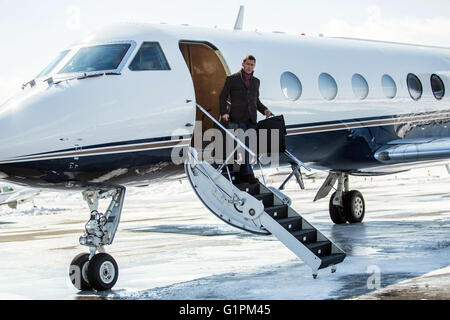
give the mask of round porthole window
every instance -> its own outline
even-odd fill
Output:
[[[423,92],[423,88],[421,83],[419,79],[416,75],[410,73],[407,77],[407,84],[410,95],[412,99],[416,101],[420,99]]]
[[[431,84],[432,90],[434,95],[437,100],[441,100],[444,97],[445,91],[444,83],[443,82],[439,76],[435,74],[434,73],[431,77]]]
[[[319,77],[319,89],[323,97],[328,100],[333,100],[337,95],[338,90],[336,82],[332,76],[326,73],[322,73]]]
[[[299,99],[302,93],[302,86],[300,81],[297,77],[297,76],[290,72],[284,72],[281,76],[280,81],[280,85],[283,93],[286,98],[291,101],[295,101]]]
[[[395,97],[397,92],[397,87],[394,80],[390,76],[385,74],[383,76],[381,81],[383,92],[386,97],[391,99]]]
[[[352,88],[354,93],[357,98],[362,100],[366,98],[367,97],[369,92],[369,88],[367,82],[363,76],[359,74],[354,74],[352,78]]]

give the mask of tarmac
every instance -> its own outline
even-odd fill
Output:
[[[78,299],[207,300],[394,300],[449,299],[450,287],[450,198],[448,191],[450,177],[444,166],[439,167],[417,169],[397,175],[371,178],[350,177],[350,187],[361,191],[365,198],[367,210],[364,222],[359,224],[334,225],[330,220],[328,210],[328,198],[315,202],[311,201],[327,174],[317,172],[304,178],[306,189],[301,191],[294,178],[287,185],[284,191],[292,200],[294,209],[346,252],[348,256],[333,275],[327,270],[319,270],[319,277],[314,280],[309,268],[273,236],[258,236],[234,228],[222,222],[202,205],[186,180],[174,181],[141,188],[128,188],[120,225],[113,245],[106,248],[119,264],[119,281],[110,292],[77,291],[69,281],[68,266],[74,256],[88,250],[77,242],[89,217],[89,209],[78,192],[43,192],[30,203],[19,204],[17,209],[0,206],[0,299]],[[278,187],[286,176],[280,172],[266,175],[268,184]],[[379,288],[371,286],[371,279],[378,274]]]
[[[450,300],[450,265],[448,267],[428,273],[422,276],[399,282],[368,294],[363,295],[351,298],[348,300]]]

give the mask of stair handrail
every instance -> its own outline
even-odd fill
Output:
[[[243,148],[252,156],[256,156],[255,155],[246,145],[227,129],[207,111],[200,105],[196,102],[196,107],[198,108],[216,124],[220,128]],[[307,171],[311,172],[311,167],[310,169],[307,165],[297,158],[287,150],[285,150],[285,154],[291,159],[299,166],[304,167]],[[264,182],[264,185],[266,185],[262,168],[260,163],[260,167],[260,168]],[[236,147],[232,153],[233,154],[237,151]],[[225,165],[222,165],[219,170],[220,171],[224,166]],[[228,160],[228,157],[227,159],[224,164],[226,164]],[[227,103],[230,104],[229,100]],[[260,162],[259,160],[261,159],[258,159],[259,164]]]
[[[254,157],[255,155],[246,145],[221,124],[220,123],[220,122],[215,119],[210,113],[206,111],[203,107],[196,103],[196,106],[207,116],[216,124],[223,130],[224,130],[226,134],[233,138],[234,142],[235,141],[248,152],[249,152],[250,155]]]

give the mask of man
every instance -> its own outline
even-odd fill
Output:
[[[268,118],[272,115],[271,111],[263,105],[259,99],[259,94],[260,80],[253,75],[255,67],[256,61],[255,57],[251,55],[247,55],[243,60],[241,70],[227,77],[224,87],[220,95],[220,107],[221,119],[226,122],[231,121],[237,123],[241,129],[245,132],[250,129],[256,130],[257,126],[257,110],[263,114]],[[250,163],[248,152],[245,152],[245,162],[241,165],[239,175],[239,181],[246,182],[253,184],[259,182],[254,176],[252,167]],[[230,95],[231,103],[231,107],[228,112],[227,99]],[[248,147],[248,137],[245,142]]]

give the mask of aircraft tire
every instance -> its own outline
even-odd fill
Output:
[[[329,205],[329,212],[331,220],[336,224],[342,224],[347,222],[347,220],[344,212],[344,208],[337,206],[333,204],[333,199],[335,195],[335,191],[331,196],[330,198]]]
[[[76,256],[75,256],[70,265],[69,272],[69,276],[72,283],[77,289],[82,291],[84,290],[88,290],[92,289],[88,279],[87,272],[89,264],[89,253],[82,253]]]
[[[346,219],[349,223],[359,223],[363,221],[365,213],[365,204],[364,199],[361,193],[356,190],[352,190],[346,194],[343,200],[344,204],[344,212]]]
[[[94,289],[98,291],[103,291],[110,290],[115,284],[118,278],[119,271],[118,266],[116,262],[111,255],[104,253],[98,253],[93,257],[89,263],[88,276],[89,282]]]

